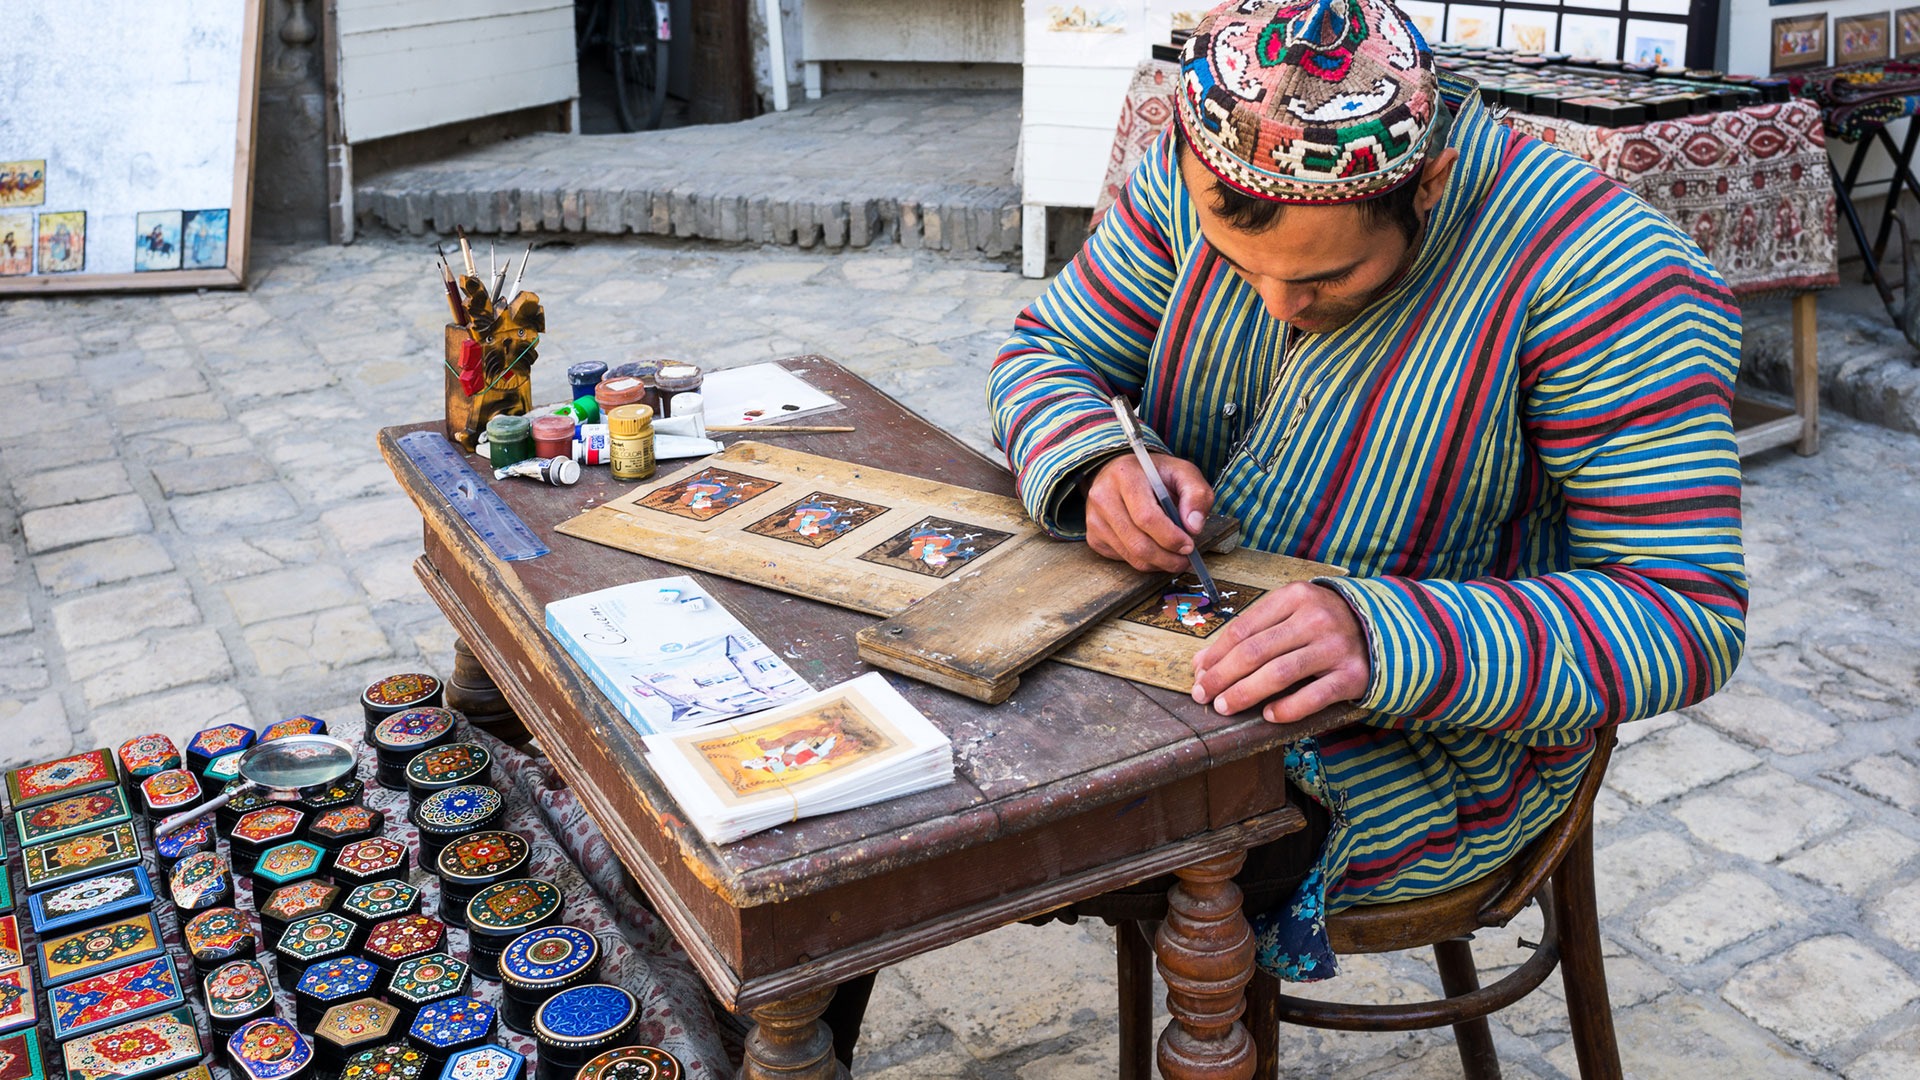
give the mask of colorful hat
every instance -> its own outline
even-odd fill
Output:
[[[1182,51],[1182,87],[1176,112],[1187,142],[1203,165],[1225,184],[1249,196],[1286,203],[1332,204],[1376,198],[1410,178],[1424,159],[1439,98],[1429,48],[1409,19],[1387,0],[1237,0],[1212,10],[1197,26]]]

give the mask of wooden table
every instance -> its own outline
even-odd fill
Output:
[[[959,779],[943,788],[715,846],[691,829],[645,763],[634,731],[544,629],[544,604],[563,597],[681,571],[664,563],[552,533],[552,526],[625,490],[598,467],[572,489],[512,479],[493,486],[554,549],[534,561],[498,561],[395,446],[397,437],[432,423],[382,430],[381,451],[424,517],[424,550],[415,572],[587,807],[724,1006],[754,1019],[743,1076],[811,1080],[843,1075],[821,1016],[837,983],[1118,886],[1172,871],[1181,879],[1156,945],[1174,1017],[1160,1043],[1160,1069],[1169,1078],[1249,1077],[1255,1069],[1250,1038],[1239,1018],[1254,961],[1250,929],[1230,880],[1248,848],[1301,828],[1305,819],[1287,800],[1278,746],[1351,720],[1341,709],[1283,729],[1251,713],[1224,718],[1180,695],[1049,662],[1033,670],[1012,699],[994,708],[896,677],[904,694],[952,739]],[[829,360],[802,356],[784,363],[846,404],[855,434],[786,437],[783,446],[1011,495],[1012,476]],[[696,575],[705,587],[817,687],[862,673],[853,636],[871,617],[707,575]]]

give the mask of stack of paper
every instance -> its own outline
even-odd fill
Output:
[[[711,842],[724,843],[800,818],[867,805],[945,784],[953,780],[954,764],[950,741],[878,673],[870,673],[802,700],[750,717],[716,723],[696,731],[643,736],[650,764],[694,826]]]

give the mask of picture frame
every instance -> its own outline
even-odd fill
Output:
[[[1896,10],[1893,15],[1894,27],[1892,42],[1895,59],[1907,60],[1920,58],[1920,6]]]
[[[1502,20],[1500,46],[1525,52],[1550,52],[1555,50],[1558,34],[1559,14],[1555,12],[1517,8],[1506,8]]]
[[[1662,21],[1628,18],[1625,27],[1625,40],[1621,56],[1628,63],[1651,64],[1657,66],[1684,66],[1687,49],[1688,27],[1684,22]]]
[[[1445,40],[1446,4],[1435,0],[1403,0],[1398,5],[1431,47]]]
[[[1475,47],[1496,47],[1499,43],[1502,8],[1495,6],[1468,4],[1448,4],[1445,41]]]
[[[1560,23],[1558,51],[1580,56],[1597,57],[1603,59],[1620,59],[1620,37],[1622,20],[1617,17],[1568,13],[1562,16]]]
[[[1823,66],[1828,63],[1828,14],[1822,13],[1772,19],[1770,37],[1770,74]]]
[[[1834,18],[1832,33],[1835,65],[1845,65],[1887,60],[1891,54],[1891,13],[1881,12],[1861,15],[1843,16]]]

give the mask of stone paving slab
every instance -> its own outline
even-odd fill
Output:
[[[375,431],[437,412],[443,299],[421,242],[387,237],[344,248],[261,248],[251,291],[0,301],[0,698],[0,767],[163,730],[177,737],[226,720],[257,725],[299,711],[350,722],[361,684],[399,666],[449,670],[453,633],[406,569],[420,548],[418,520],[376,460]],[[1819,457],[1777,452],[1746,463],[1744,504],[1753,595],[1748,655],[1725,693],[1697,707],[1630,725],[1596,809],[1599,893],[1616,1021],[1629,1075],[1654,1078],[1841,1076],[1873,1080],[1920,1076],[1920,773],[1920,565],[1912,556],[1920,508],[1920,439],[1833,416]],[[683,356],[718,368],[814,350],[834,356],[976,447],[988,448],[982,397],[988,362],[1015,315],[1040,287],[994,265],[895,249],[865,253],[699,247],[673,240],[581,237],[543,244],[529,280],[551,308],[535,398],[558,399],[571,361]],[[1113,930],[1099,925],[1012,926],[882,972],[855,1072],[888,1080],[1090,1080],[1114,1075]],[[1424,1078],[1459,1075],[1447,1034],[1365,1035],[1288,1030],[1289,1076]],[[1564,998],[1552,981],[1493,1025],[1507,1075],[1546,1079],[1573,1075]],[[1406,1000],[1438,989],[1429,958],[1349,958],[1341,978],[1305,991],[1355,1000]],[[1534,913],[1475,942],[1493,977],[1524,957],[1539,920]],[[1748,322],[1765,330],[1785,308],[1753,305]],[[84,458],[48,460],[48,446],[83,446]],[[90,418],[86,439],[73,440],[73,417]]]

